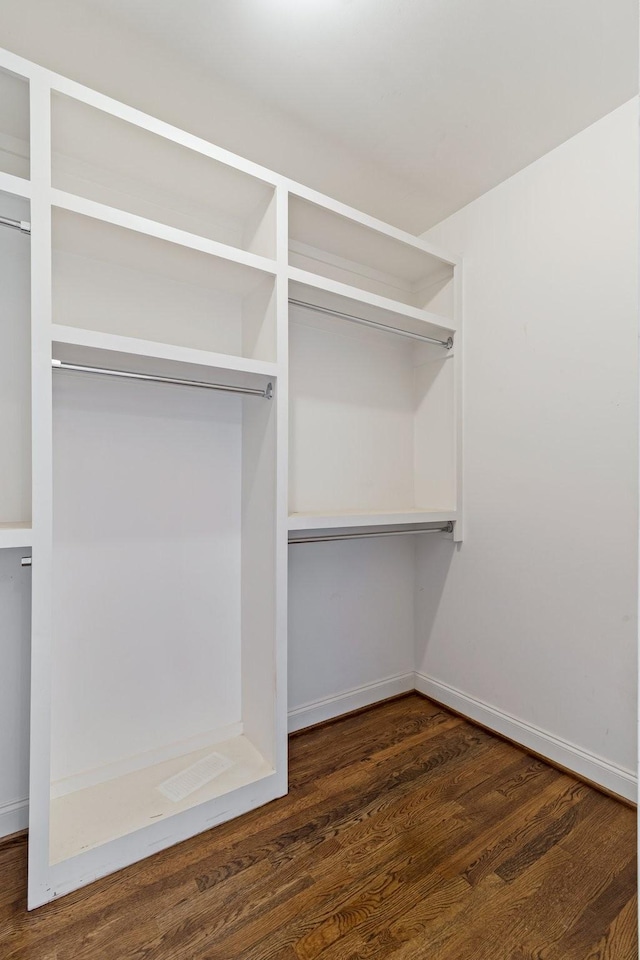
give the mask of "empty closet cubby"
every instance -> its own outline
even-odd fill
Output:
[[[289,207],[289,263],[294,268],[416,308],[430,311],[449,321],[453,316],[453,265],[430,252],[427,246],[414,239],[411,243],[402,240],[400,232],[389,228],[377,230],[355,218],[340,214],[329,208],[290,194]]]
[[[382,523],[455,519],[457,500],[455,350],[354,323],[292,304],[290,310],[290,459],[289,463],[290,529],[365,523],[364,517]],[[354,302],[349,312],[364,311]],[[306,297],[296,285],[296,297]]]
[[[150,381],[141,382],[61,369],[53,373],[53,583],[49,864],[55,865],[177,815],[177,824],[165,829],[174,839],[228,818],[233,807],[250,806],[260,782],[273,797],[277,757],[275,689],[275,400]]]
[[[54,207],[52,231],[53,253],[53,320],[56,325],[271,362],[276,359],[275,279],[272,273],[120,226]]]
[[[275,257],[275,191],[273,186],[202,153],[75,99],[54,92],[52,99],[52,187],[94,201],[268,258]]]
[[[0,70],[0,172],[26,179],[30,177],[29,122],[30,115],[29,102],[29,84],[27,80],[8,71]]]
[[[21,546],[28,542],[27,532],[31,523],[31,395],[30,260],[30,236],[18,228],[0,224],[0,261],[2,265],[2,292],[0,312],[0,546]],[[29,205],[28,200],[0,192],[0,216],[10,220],[25,222],[29,220]]]

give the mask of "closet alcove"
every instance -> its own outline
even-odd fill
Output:
[[[0,242],[16,256],[11,323],[4,326],[1,430],[19,467],[0,481],[0,547],[21,578],[23,606],[32,580],[32,634],[29,904],[32,908],[282,795],[287,791],[287,587],[290,591],[289,630],[301,642],[317,643],[318,673],[323,672],[321,636],[298,637],[300,602],[320,612],[315,624],[344,637],[347,660],[359,658],[358,636],[371,628],[380,639],[380,657],[413,643],[413,595],[418,541],[462,540],[461,427],[462,339],[461,262],[457,257],[169,125],[5,52],[0,52],[0,213],[19,224],[0,227]]]

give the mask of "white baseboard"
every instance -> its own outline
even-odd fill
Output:
[[[407,673],[358,687],[333,696],[305,704],[290,711],[288,726],[290,733],[415,689],[431,699],[448,707],[546,758],[632,802],[637,801],[637,776],[631,771],[617,766],[566,741],[513,717],[442,682],[418,673]],[[28,828],[28,799],[0,805],[0,838]]]
[[[349,712],[415,689],[415,674],[411,672],[354,688],[331,697],[307,703],[288,712],[288,729],[289,733],[332,719]]]
[[[523,721],[513,717],[442,682],[416,672],[415,679],[415,689],[431,699],[456,711],[474,721],[541,755],[594,783],[632,802],[637,802],[637,775],[632,771],[617,766],[566,741]]]
[[[23,830],[28,827],[28,809],[29,811],[28,799],[11,802],[0,805],[0,837],[5,837]]]

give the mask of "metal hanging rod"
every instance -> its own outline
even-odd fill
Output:
[[[238,386],[175,378],[82,365],[68,363],[55,359],[51,359],[53,369],[61,369],[145,381],[150,381],[184,386],[188,386],[233,393],[256,396],[266,399],[272,399],[273,393],[273,386],[270,381],[264,389]]]
[[[445,526],[434,528],[390,531],[368,532],[349,534],[311,536],[302,538],[288,539],[289,546],[297,544],[320,542],[328,542],[359,539],[363,539],[424,534],[443,533],[453,533],[453,524],[450,520]]]
[[[317,312],[363,325],[374,327],[381,330],[407,338],[442,346],[449,351],[453,346],[453,338],[449,337],[445,340],[434,338],[400,329],[391,326],[380,322],[341,312],[336,310],[293,298],[289,298],[289,303],[298,306]]]
[[[0,216],[0,225],[1,225],[20,230],[22,233],[30,235],[31,231],[31,226],[30,222]]]

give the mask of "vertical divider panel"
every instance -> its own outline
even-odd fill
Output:
[[[453,289],[453,316],[456,332],[453,361],[455,382],[454,386],[455,418],[455,481],[457,520],[454,525],[453,540],[460,543],[464,538],[463,484],[464,454],[464,341],[465,335],[463,317],[463,264],[459,260],[454,266]]]
[[[32,483],[33,501],[33,528],[32,575],[33,579],[32,636],[29,877],[28,905],[30,909],[50,900],[56,893],[51,889],[49,859],[50,731],[51,693],[52,451],[51,294],[51,245],[50,86],[44,76],[36,75],[31,80],[31,175],[32,181],[31,228],[32,388],[32,425],[33,447]]]
[[[277,388],[272,401],[244,399],[242,416],[242,531],[241,636],[242,718],[244,734],[272,767],[276,769],[276,709],[274,702],[276,651],[276,606],[274,593],[276,570],[276,518],[275,514],[276,448]]]
[[[277,246],[276,251],[277,269],[276,286],[277,308],[277,323],[276,327],[278,372],[276,462],[276,483],[277,495],[276,518],[276,562],[277,568],[276,585],[276,629],[278,638],[276,655],[277,763],[282,792],[286,793],[288,780],[288,752],[287,743],[288,721],[288,518],[289,398],[289,321],[288,317],[289,191],[283,182],[276,188],[276,230]]]

